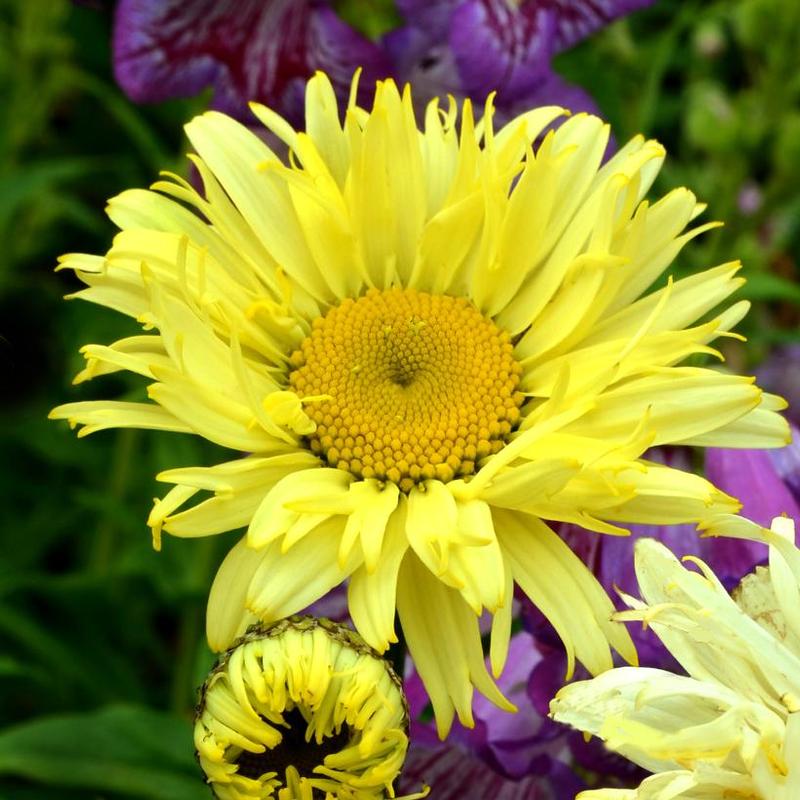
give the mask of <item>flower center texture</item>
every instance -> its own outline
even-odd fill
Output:
[[[301,397],[322,397],[307,403],[304,409],[317,427],[307,438],[311,449],[332,465],[364,478],[388,479],[407,492],[419,481],[435,478],[444,481],[474,473],[477,461],[500,450],[519,419],[523,395],[518,390],[521,367],[515,360],[509,335],[464,298],[394,288],[385,291],[371,290],[360,299],[347,299],[313,322],[312,330],[291,358],[290,386]]]
[[[299,775],[308,778],[315,777],[314,772],[315,767],[324,764],[325,758],[342,750],[349,744],[351,734],[348,725],[343,725],[341,729],[318,743],[313,739],[306,741],[305,733],[309,724],[297,707],[282,714],[287,727],[282,729],[282,740],[278,745],[261,753],[242,752],[235,761],[238,768],[237,773],[251,779],[259,779],[262,775],[273,772],[280,777],[285,775],[288,769],[293,767]]]

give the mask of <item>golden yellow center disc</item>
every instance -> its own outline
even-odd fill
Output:
[[[357,300],[347,299],[314,322],[312,330],[291,358],[290,386],[300,397],[325,395],[331,399],[306,403],[305,410],[318,427],[308,438],[311,449],[325,458],[330,465],[348,470],[359,477],[386,479],[408,492],[417,481],[434,478],[444,481],[475,472],[476,461],[500,450],[519,417],[523,395],[517,391],[521,367],[514,359],[510,337],[476,309],[468,300],[398,288],[384,291],[372,290]]]

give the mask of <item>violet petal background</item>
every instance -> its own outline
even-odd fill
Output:
[[[121,87],[137,102],[155,102],[174,97],[194,95],[210,84],[214,89],[214,107],[243,119],[248,116],[246,103],[251,100],[265,101],[295,122],[302,120],[304,84],[317,68],[328,73],[339,95],[346,97],[353,73],[358,66],[365,68],[362,78],[365,88],[370,90],[376,78],[385,76],[391,67],[382,49],[349,27],[321,0],[120,0],[116,9],[113,42],[115,75]]]
[[[432,38],[446,38],[450,17],[453,12],[464,0],[396,0],[395,5],[408,24],[427,31]]]
[[[530,775],[520,780],[508,779],[492,770],[487,764],[454,745],[444,745],[433,750],[412,744],[403,771],[396,787],[398,794],[419,791],[423,784],[431,787],[430,797],[440,800],[534,800],[571,800],[584,787],[574,774],[563,764],[552,762],[550,772],[544,775]]]
[[[800,430],[790,422],[790,429],[792,436],[792,441],[787,447],[768,451],[769,457],[777,474],[791,492],[796,502],[800,505]]]
[[[509,798],[536,797],[571,800],[582,785],[563,762],[569,755],[567,738],[570,734],[569,730],[551,721],[535,707],[528,690],[530,680],[537,667],[543,665],[552,651],[539,651],[533,637],[526,631],[512,636],[506,668],[498,681],[501,690],[519,709],[515,714],[498,709],[482,696],[476,696],[473,707],[476,726],[471,730],[455,722],[446,742],[439,741],[432,721],[420,721],[428,703],[428,695],[409,661],[404,685],[412,718],[411,738],[412,750],[405,774],[404,791],[412,791],[414,780],[433,781],[434,796],[445,798],[455,797],[484,798],[482,791],[503,791]],[[475,786],[466,794],[456,794],[458,780],[447,781],[443,765],[457,763],[459,768],[473,775]],[[558,780],[550,781],[557,774]]]
[[[453,53],[462,92],[480,102],[491,92],[496,90],[499,103],[506,104],[528,96],[539,86],[549,71],[556,20],[553,13],[528,3],[517,9],[504,0],[468,0],[459,4],[452,14],[449,27],[449,46]]]
[[[550,105],[557,105],[565,107],[573,113],[585,112],[593,114],[601,114],[593,98],[582,88],[574,84],[569,83],[555,73],[551,72],[544,76],[541,82],[533,90],[525,101],[512,104],[506,110],[509,119],[535,106]]]
[[[559,52],[573,46],[601,28],[621,17],[653,4],[656,0],[533,0],[540,5],[554,9],[558,20],[555,41],[555,52]]]
[[[344,582],[331,590],[299,613],[303,615],[328,618],[333,621],[345,623],[353,627],[349,612],[347,594],[347,586]]]
[[[738,498],[744,504],[739,514],[765,527],[769,527],[772,519],[785,513],[794,518],[800,517],[800,509],[792,493],[776,469],[772,451],[762,450],[713,449],[706,453],[706,474],[708,479],[722,490]]]
[[[571,98],[562,99],[568,84],[556,81],[550,66],[552,57],[615,19],[651,4],[654,0],[528,0],[517,5],[503,0],[438,0],[428,3],[418,0],[398,0],[398,7],[407,22],[405,26],[386,35],[384,44],[401,79],[423,89],[425,100],[450,93],[482,102],[489,91],[497,90],[496,106],[508,117],[512,116],[511,106],[519,104],[517,111],[547,102],[554,102],[575,110],[595,110],[594,103],[579,89],[570,87]]]
[[[768,390],[785,398],[789,404],[786,414],[795,424],[800,424],[800,344],[793,344],[778,348],[767,358],[756,372],[758,384]]]

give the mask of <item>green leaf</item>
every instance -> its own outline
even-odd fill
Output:
[[[178,717],[135,706],[111,706],[91,713],[45,717],[0,732],[0,775],[12,775],[53,786],[99,791],[117,792],[146,800],[206,800],[208,795],[198,766],[193,758],[191,722]]]
[[[747,299],[765,301],[782,300],[800,304],[800,285],[771,273],[760,272],[747,275],[747,282],[743,288],[742,292]]]
[[[156,171],[171,165],[175,160],[159,139],[156,133],[135,107],[122,97],[117,89],[87,72],[72,69],[69,78],[74,87],[95,97],[102,105],[105,111],[115,119],[122,129],[128,143],[137,147],[144,160]]]
[[[11,656],[4,655],[0,655],[0,679],[20,678],[28,680],[33,679],[41,681],[47,678],[47,674],[43,670],[32,667],[30,663]]]
[[[86,157],[84,158],[54,158],[31,162],[0,176],[0,222],[6,224],[16,210],[26,202],[36,198],[39,194],[64,182],[76,179],[96,172],[108,164],[100,159]]]
[[[94,794],[87,796],[86,792],[82,790],[69,791],[62,789],[43,790],[41,786],[6,786],[4,782],[0,784],[3,800],[112,800],[112,796],[107,794],[99,795]],[[120,796],[114,794],[115,798]]]

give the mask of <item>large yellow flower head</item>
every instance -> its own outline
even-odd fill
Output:
[[[366,641],[380,653],[396,640],[395,609],[444,735],[455,715],[470,725],[473,687],[507,707],[484,665],[477,615],[492,613],[491,662],[495,675],[503,668],[510,633],[513,584],[517,583],[553,623],[569,654],[596,673],[612,666],[611,648],[633,661],[636,653],[622,624],[609,622],[612,604],[588,570],[543,520],[570,521],[604,534],[625,534],[619,523],[680,523],[738,507],[701,477],[642,460],[648,446],[669,443],[750,447],[782,446],[789,438],[779,399],[759,391],[751,379],[679,362],[695,354],[716,354],[708,343],[731,330],[747,310],[744,301],[708,315],[740,285],[735,262],[674,282],[661,279],[683,244],[711,225],[684,229],[703,209],[689,190],[679,188],[653,204],[643,200],[663,160],[663,147],[637,136],[603,165],[609,127],[593,116],[578,114],[542,135],[563,109],[532,109],[495,132],[490,101],[477,124],[470,104],[429,105],[420,131],[408,88],[401,94],[391,80],[378,84],[371,112],[350,101],[342,119],[328,78],[318,74],[307,84],[305,133],[297,131],[268,108],[253,104],[253,112],[290,150],[285,161],[246,126],[212,111],[186,125],[204,192],[174,176],[112,199],[108,213],[121,230],[106,256],[68,255],[61,260],[89,286],[76,294],[138,319],[146,334],[83,349],[88,362],[78,381],[126,368],[147,378],[151,403],[81,402],[58,407],[52,415],[83,426],[82,434],[117,425],[195,433],[236,452],[229,462],[167,471],[158,478],[174,485],[150,515],[152,530],[190,538],[248,527],[218,573],[209,601],[208,634],[212,647],[223,650],[255,619],[271,621],[293,614],[347,578],[351,618]]]
[[[563,688],[550,705],[553,718],[605,739],[607,746],[655,774],[633,790],[604,789],[580,793],[579,798],[603,800],[796,800],[800,795],[800,551],[794,544],[794,527],[791,519],[777,518],[770,532],[744,520],[723,519],[717,533],[760,539],[770,544],[769,568],[759,567],[744,579],[731,598],[705,563],[691,557],[701,571],[687,569],[659,542],[641,539],[636,548],[636,573],[645,603],[626,598],[636,610],[618,615],[622,619],[645,620],[689,675],[675,675],[659,669],[621,668]]]

